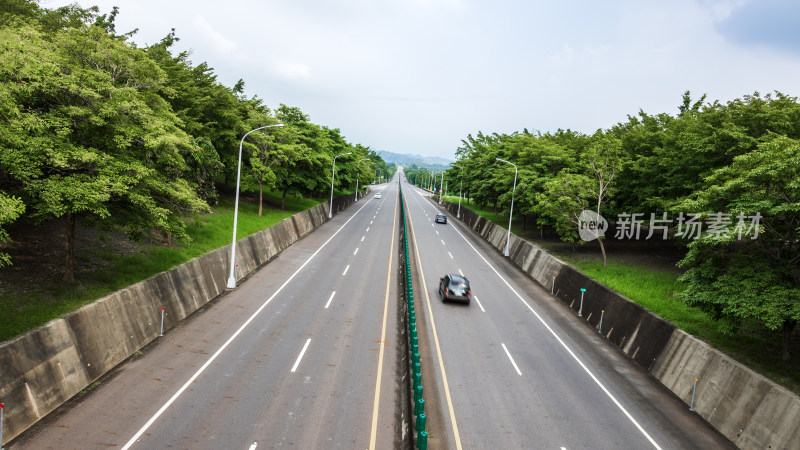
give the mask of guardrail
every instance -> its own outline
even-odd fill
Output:
[[[416,326],[416,319],[409,251],[404,198],[400,188],[401,219],[404,263],[403,265],[405,285],[408,334],[409,338],[410,366],[413,396],[413,407],[416,447],[421,450],[427,449],[426,415],[424,413],[425,402],[423,398],[423,388],[421,378],[421,365],[419,349],[419,343]]]

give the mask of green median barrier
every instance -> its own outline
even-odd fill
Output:
[[[417,441],[417,448],[420,450],[426,450],[427,448],[427,439],[428,435],[426,431],[420,431],[418,432]]]

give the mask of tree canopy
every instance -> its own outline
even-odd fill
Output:
[[[102,15],[96,7],[83,9],[75,5],[48,11],[32,0],[8,0],[0,14],[0,244],[9,240],[8,226],[23,216],[37,221],[64,220],[66,244],[65,280],[74,281],[74,230],[76,218],[103,227],[125,231],[133,237],[158,231],[168,240],[186,237],[183,216],[206,211],[217,201],[217,185],[235,185],[240,139],[248,132],[263,125],[285,122],[284,130],[252,133],[244,144],[246,154],[242,159],[243,188],[252,190],[275,189],[298,196],[320,194],[331,184],[327,169],[336,151],[352,151],[385,167],[382,160],[367,147],[348,143],[338,130],[314,124],[298,109],[282,105],[273,111],[256,97],[246,98],[242,79],[232,89],[221,84],[207,63],[193,64],[186,52],[175,54],[170,50],[178,38],[172,29],[159,43],[140,49],[131,40],[132,32],[118,34],[115,25],[118,9]],[[342,160],[338,185],[350,186],[363,168]],[[14,263],[0,251],[0,266]]]
[[[624,121],[589,135],[567,130],[546,133],[518,132],[468,135],[456,152],[457,160],[445,174],[446,182],[463,184],[463,191],[480,205],[493,205],[496,211],[510,207],[513,170],[494,161],[499,157],[517,164],[519,171],[514,210],[554,229],[564,241],[583,242],[579,237],[583,211],[591,211],[608,219],[610,232],[638,240],[666,234],[689,248],[681,264],[687,289],[679,296],[686,303],[700,307],[718,319],[720,328],[731,332],[746,319],[783,332],[783,359],[789,360],[789,338],[800,317],[800,143],[800,105],[795,98],[779,92],[763,95],[755,93],[725,103],[707,101],[705,95],[694,101],[686,91],[674,115],[639,112]],[[604,254],[603,236],[598,241]]]

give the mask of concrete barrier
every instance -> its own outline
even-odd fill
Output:
[[[229,271],[230,249],[230,245],[205,254],[175,268],[115,292],[15,339],[0,344],[0,402],[4,403],[3,444],[14,438],[135,352],[159,336],[161,323],[161,307],[165,308],[165,330],[173,327],[202,306],[225,291]],[[289,246],[327,222],[328,202],[296,214],[269,228],[237,241],[236,263],[238,267],[236,278],[241,279]],[[340,209],[352,205],[352,196],[342,196],[333,200]]]
[[[695,377],[698,381],[693,410],[739,447],[745,449],[800,449],[800,397],[737,362],[728,356],[678,329],[673,325],[546,252],[534,244],[511,234],[509,257],[513,263],[562,301],[566,306],[577,312],[580,306],[581,289],[586,289],[581,318],[597,330],[603,310],[602,334],[617,346],[638,365],[649,372],[690,407]],[[462,207],[460,220],[500,252],[505,248],[507,230],[467,209]],[[457,206],[446,201],[443,206],[452,214],[451,220],[455,220]]]

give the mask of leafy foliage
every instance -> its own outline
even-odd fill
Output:
[[[275,115],[257,98],[245,98],[242,79],[232,89],[220,84],[208,64],[192,65],[188,53],[171,54],[170,49],[178,39],[173,30],[156,45],[141,49],[128,40],[135,31],[119,35],[115,25],[118,9],[102,15],[97,8],[83,9],[75,5],[54,10],[43,9],[31,0],[8,0],[0,13],[0,178],[0,243],[9,240],[8,226],[23,215],[41,221],[57,219],[65,220],[67,247],[65,280],[74,279],[74,228],[76,218],[111,229],[121,229],[136,238],[158,232],[169,241],[174,237],[188,239],[183,219],[188,213],[205,212],[217,199],[218,183],[234,184],[237,171],[239,138],[260,125],[285,120],[287,128],[274,134],[256,133],[246,145],[249,157],[244,159],[242,171],[259,189],[277,187],[297,195],[322,192],[330,180],[325,174],[334,152],[354,151],[361,156],[369,155],[369,148],[349,144],[337,130],[315,125],[299,109],[282,106]],[[361,172],[345,164],[341,169],[341,181],[348,184]],[[8,256],[0,253],[0,265],[10,264]],[[384,165],[374,152],[370,157]]]
[[[713,223],[714,229],[688,244],[688,252],[681,264],[687,270],[683,278],[688,287],[680,296],[681,300],[710,312],[729,333],[745,320],[760,322],[764,328],[783,331],[783,359],[789,360],[789,337],[800,317],[800,163],[798,145],[800,138],[800,105],[795,98],[779,93],[761,96],[758,92],[726,103],[693,100],[686,91],[675,115],[639,113],[623,122],[589,136],[567,130],[544,134],[525,131],[514,133],[468,135],[456,153],[459,159],[447,173],[449,180],[463,179],[465,193],[480,205],[509,205],[513,171],[492,164],[496,157],[517,163],[520,173],[514,211],[533,216],[540,225],[552,227],[564,241],[578,242],[578,217],[583,210],[591,210],[609,219],[621,213],[698,213],[706,226]],[[760,221],[748,234],[745,230],[757,215]],[[739,239],[740,235],[752,236],[754,229],[757,239]],[[605,259],[604,242],[599,243]]]

